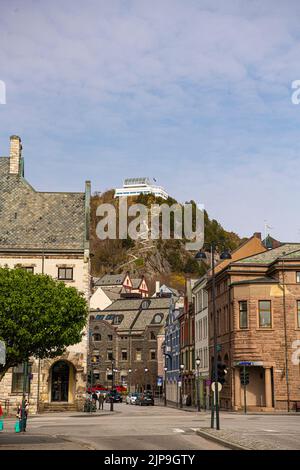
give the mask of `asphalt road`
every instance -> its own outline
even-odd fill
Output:
[[[0,436],[0,449],[86,449],[111,450],[222,450],[221,446],[199,436],[194,432],[199,426],[199,419],[196,414],[175,409],[158,406],[150,407],[141,407],[128,405],[124,404],[115,404],[115,411],[110,413],[108,404],[105,410],[90,415],[79,413],[67,414],[50,414],[33,417],[28,419],[27,432],[22,434],[15,434],[13,429],[15,420],[5,420],[5,430]],[[207,419],[204,415],[201,419]]]

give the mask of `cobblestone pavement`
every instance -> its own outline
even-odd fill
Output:
[[[214,437],[218,437],[237,445],[251,449],[262,450],[300,450],[300,414],[282,414],[278,415],[272,414],[247,414],[227,413],[221,412],[220,417],[221,431],[210,430],[210,416],[206,414],[205,424],[200,427],[205,433],[209,433]]]

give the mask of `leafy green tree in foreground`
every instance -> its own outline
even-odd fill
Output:
[[[68,287],[62,282],[57,281],[49,276],[40,274],[33,274],[22,269],[16,269],[0,268],[0,338],[6,342],[6,366],[0,366],[0,381],[8,369],[21,363],[31,356],[42,359],[61,355],[67,346],[75,344],[81,341],[82,336],[88,313],[87,304],[82,294],[72,287]]]

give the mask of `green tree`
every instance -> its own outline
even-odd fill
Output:
[[[42,359],[61,355],[67,346],[80,342],[83,334],[83,329],[86,323],[88,311],[87,304],[84,296],[73,287],[68,287],[62,282],[57,281],[49,276],[40,274],[33,274],[22,269],[16,269],[0,268],[0,338],[6,342],[6,364],[0,367],[0,381],[8,369],[23,362],[32,356]]]

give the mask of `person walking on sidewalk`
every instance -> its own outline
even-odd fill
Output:
[[[100,393],[99,396],[99,410],[102,409],[103,411],[104,407],[104,398],[103,394]]]
[[[23,407],[23,403],[19,403],[17,411],[17,416],[19,419],[20,427],[20,431],[22,432],[26,432],[27,420],[29,408],[29,403],[27,399],[25,399],[24,404],[24,410]]]
[[[2,406],[0,401],[0,431],[2,431],[4,427],[3,418],[3,411]]]

